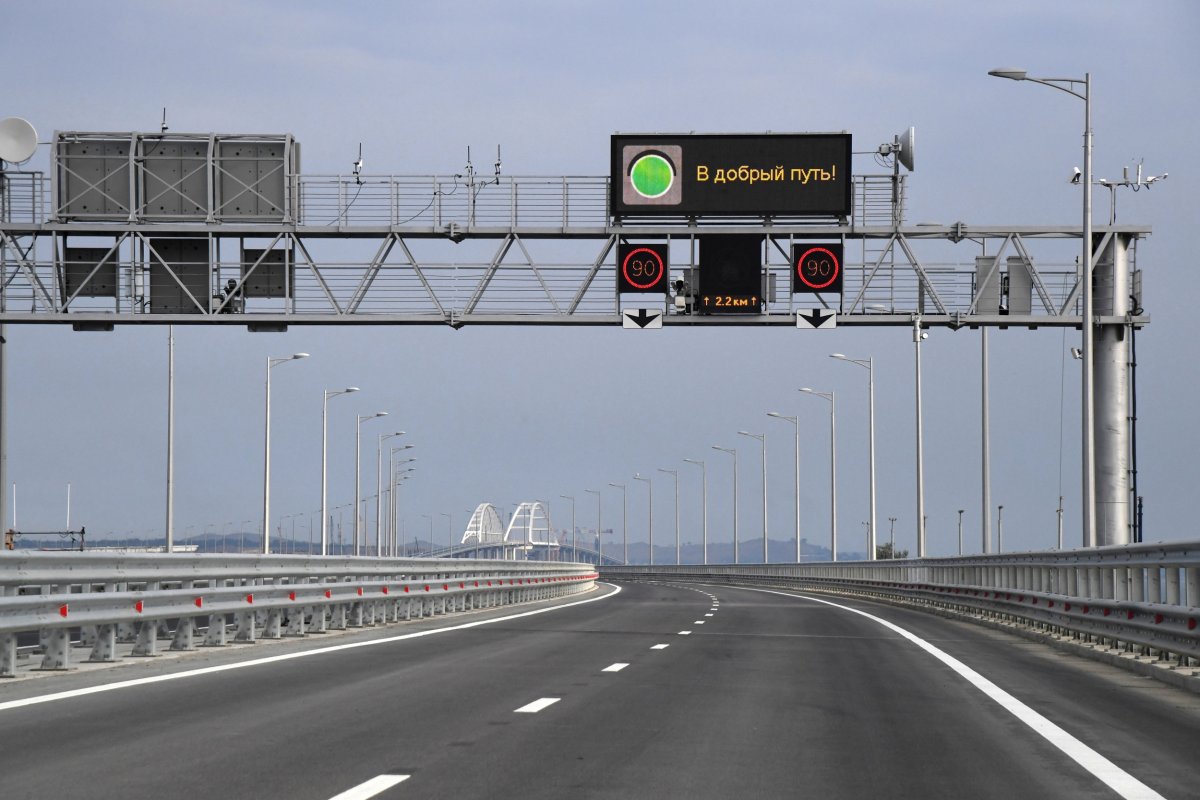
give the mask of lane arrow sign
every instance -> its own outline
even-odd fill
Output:
[[[626,309],[622,311],[622,327],[628,329],[661,329],[663,312],[659,310],[641,308],[637,309]]]
[[[836,312],[832,309],[817,308],[819,309],[803,310],[797,312],[796,325],[798,329],[817,329],[828,330],[836,328]]]

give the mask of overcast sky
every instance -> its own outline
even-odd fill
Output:
[[[1171,173],[1151,191],[1120,191],[1117,220],[1151,224],[1155,232],[1137,249],[1152,324],[1138,336],[1139,465],[1147,541],[1194,539],[1197,431],[1194,303],[1200,287],[1194,256],[1195,145],[1200,7],[1193,2],[817,3],[699,2],[311,3],[71,2],[6,8],[0,63],[7,83],[1,115],[27,117],[47,142],[55,131],[157,131],[164,105],[172,132],[291,133],[302,143],[304,173],[347,172],[362,142],[366,173],[420,175],[461,171],[469,144],[486,170],[499,142],[507,175],[604,175],[613,131],[848,131],[867,150],[912,125],[918,132],[908,220],[985,225],[1078,224],[1081,197],[1065,178],[1081,161],[1082,103],[1046,88],[987,77],[995,66],[1022,66],[1037,76],[1093,76],[1096,176],[1114,177],[1143,158],[1148,174]],[[732,511],[730,460],[711,445],[739,448],[741,536],[762,532],[760,446],[736,431],[767,432],[770,536],[785,540],[793,526],[792,429],[765,412],[802,413],[802,530],[806,539],[828,543],[828,429],[825,403],[795,391],[804,385],[838,394],[839,539],[842,550],[864,550],[867,504],[865,372],[827,358],[833,351],[876,361],[879,536],[895,516],[898,547],[915,544],[913,349],[909,330],[679,329],[640,333],[604,328],[293,327],[285,335],[200,327],[176,328],[176,535],[256,527],[261,516],[264,358],[305,350],[312,358],[273,370],[273,517],[319,508],[321,390],[356,385],[363,391],[330,402],[330,507],[353,498],[354,416],[386,409],[389,419],[364,424],[364,494],[373,494],[376,434],[404,429],[420,461],[402,499],[406,531],[460,527],[476,503],[548,499],[555,527],[567,528],[573,494],[579,526],[595,525],[596,502],[584,489],[603,487],[604,527],[621,526],[621,493],[606,484],[629,482],[630,539],[645,539],[646,489],[633,474],[654,475],[656,540],[673,530],[672,480],[658,468],[680,469],[683,539],[699,539],[699,471],[683,458],[708,461],[710,538],[728,541]],[[95,535],[161,535],[164,523],[166,328],[119,327],[114,333],[77,333],[64,326],[8,326],[9,480],[16,483],[19,529],[59,529],[65,524],[67,483],[72,484],[72,522]],[[1061,485],[1069,545],[1079,541],[1079,365],[1063,355],[1080,334],[1047,329],[992,332],[993,505],[1004,504],[1006,550],[1052,547]],[[957,509],[964,509],[968,553],[979,542],[979,332],[934,329],[924,346],[927,546],[931,555],[955,553]],[[1106,219],[1108,192],[1096,190],[1096,220]],[[25,168],[49,169],[45,145]],[[856,172],[880,171],[868,158],[858,158]]]

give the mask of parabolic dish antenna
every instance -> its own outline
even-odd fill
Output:
[[[22,163],[28,160],[35,153],[37,145],[37,133],[33,126],[26,120],[18,117],[10,117],[0,121],[0,160],[15,163]]]
[[[915,156],[915,128],[911,127],[904,133],[896,136],[896,141],[899,146],[899,150],[898,157],[901,164],[907,168],[910,172],[914,170]]]

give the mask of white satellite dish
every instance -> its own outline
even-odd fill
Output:
[[[898,146],[898,158],[900,162],[910,173],[914,168],[914,151],[915,127],[911,127],[904,133],[896,136],[896,143]]]
[[[0,121],[0,160],[15,163],[22,163],[28,160],[35,153],[37,145],[37,133],[33,126],[26,120],[18,117],[10,117]]]

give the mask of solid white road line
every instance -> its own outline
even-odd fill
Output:
[[[649,649],[656,650],[662,650],[668,648],[670,644],[656,644]]]
[[[330,800],[366,800],[408,779],[411,775],[380,775],[335,796]]]
[[[499,617],[365,641],[354,642],[216,666],[200,668],[162,675],[127,680],[90,687],[59,692],[0,703],[0,711],[154,683],[176,680],[302,658],[345,650],[389,644],[394,642],[472,628],[550,612],[607,599],[620,592],[621,587],[611,584],[604,584],[615,590],[607,594],[561,605],[527,611]]]
[[[537,713],[546,708],[560,701],[561,698],[541,698],[517,709],[513,713]]]
[[[1008,711],[1122,797],[1131,800],[1165,800],[1162,796],[1072,735],[965,664],[927,641],[891,622],[858,609],[810,596],[760,589],[745,588],[749,591],[756,591],[812,601],[854,613],[878,623],[913,643],[940,661],[1003,708]]]
[[[627,663],[615,663],[603,669],[602,672],[619,672],[630,665]]]

